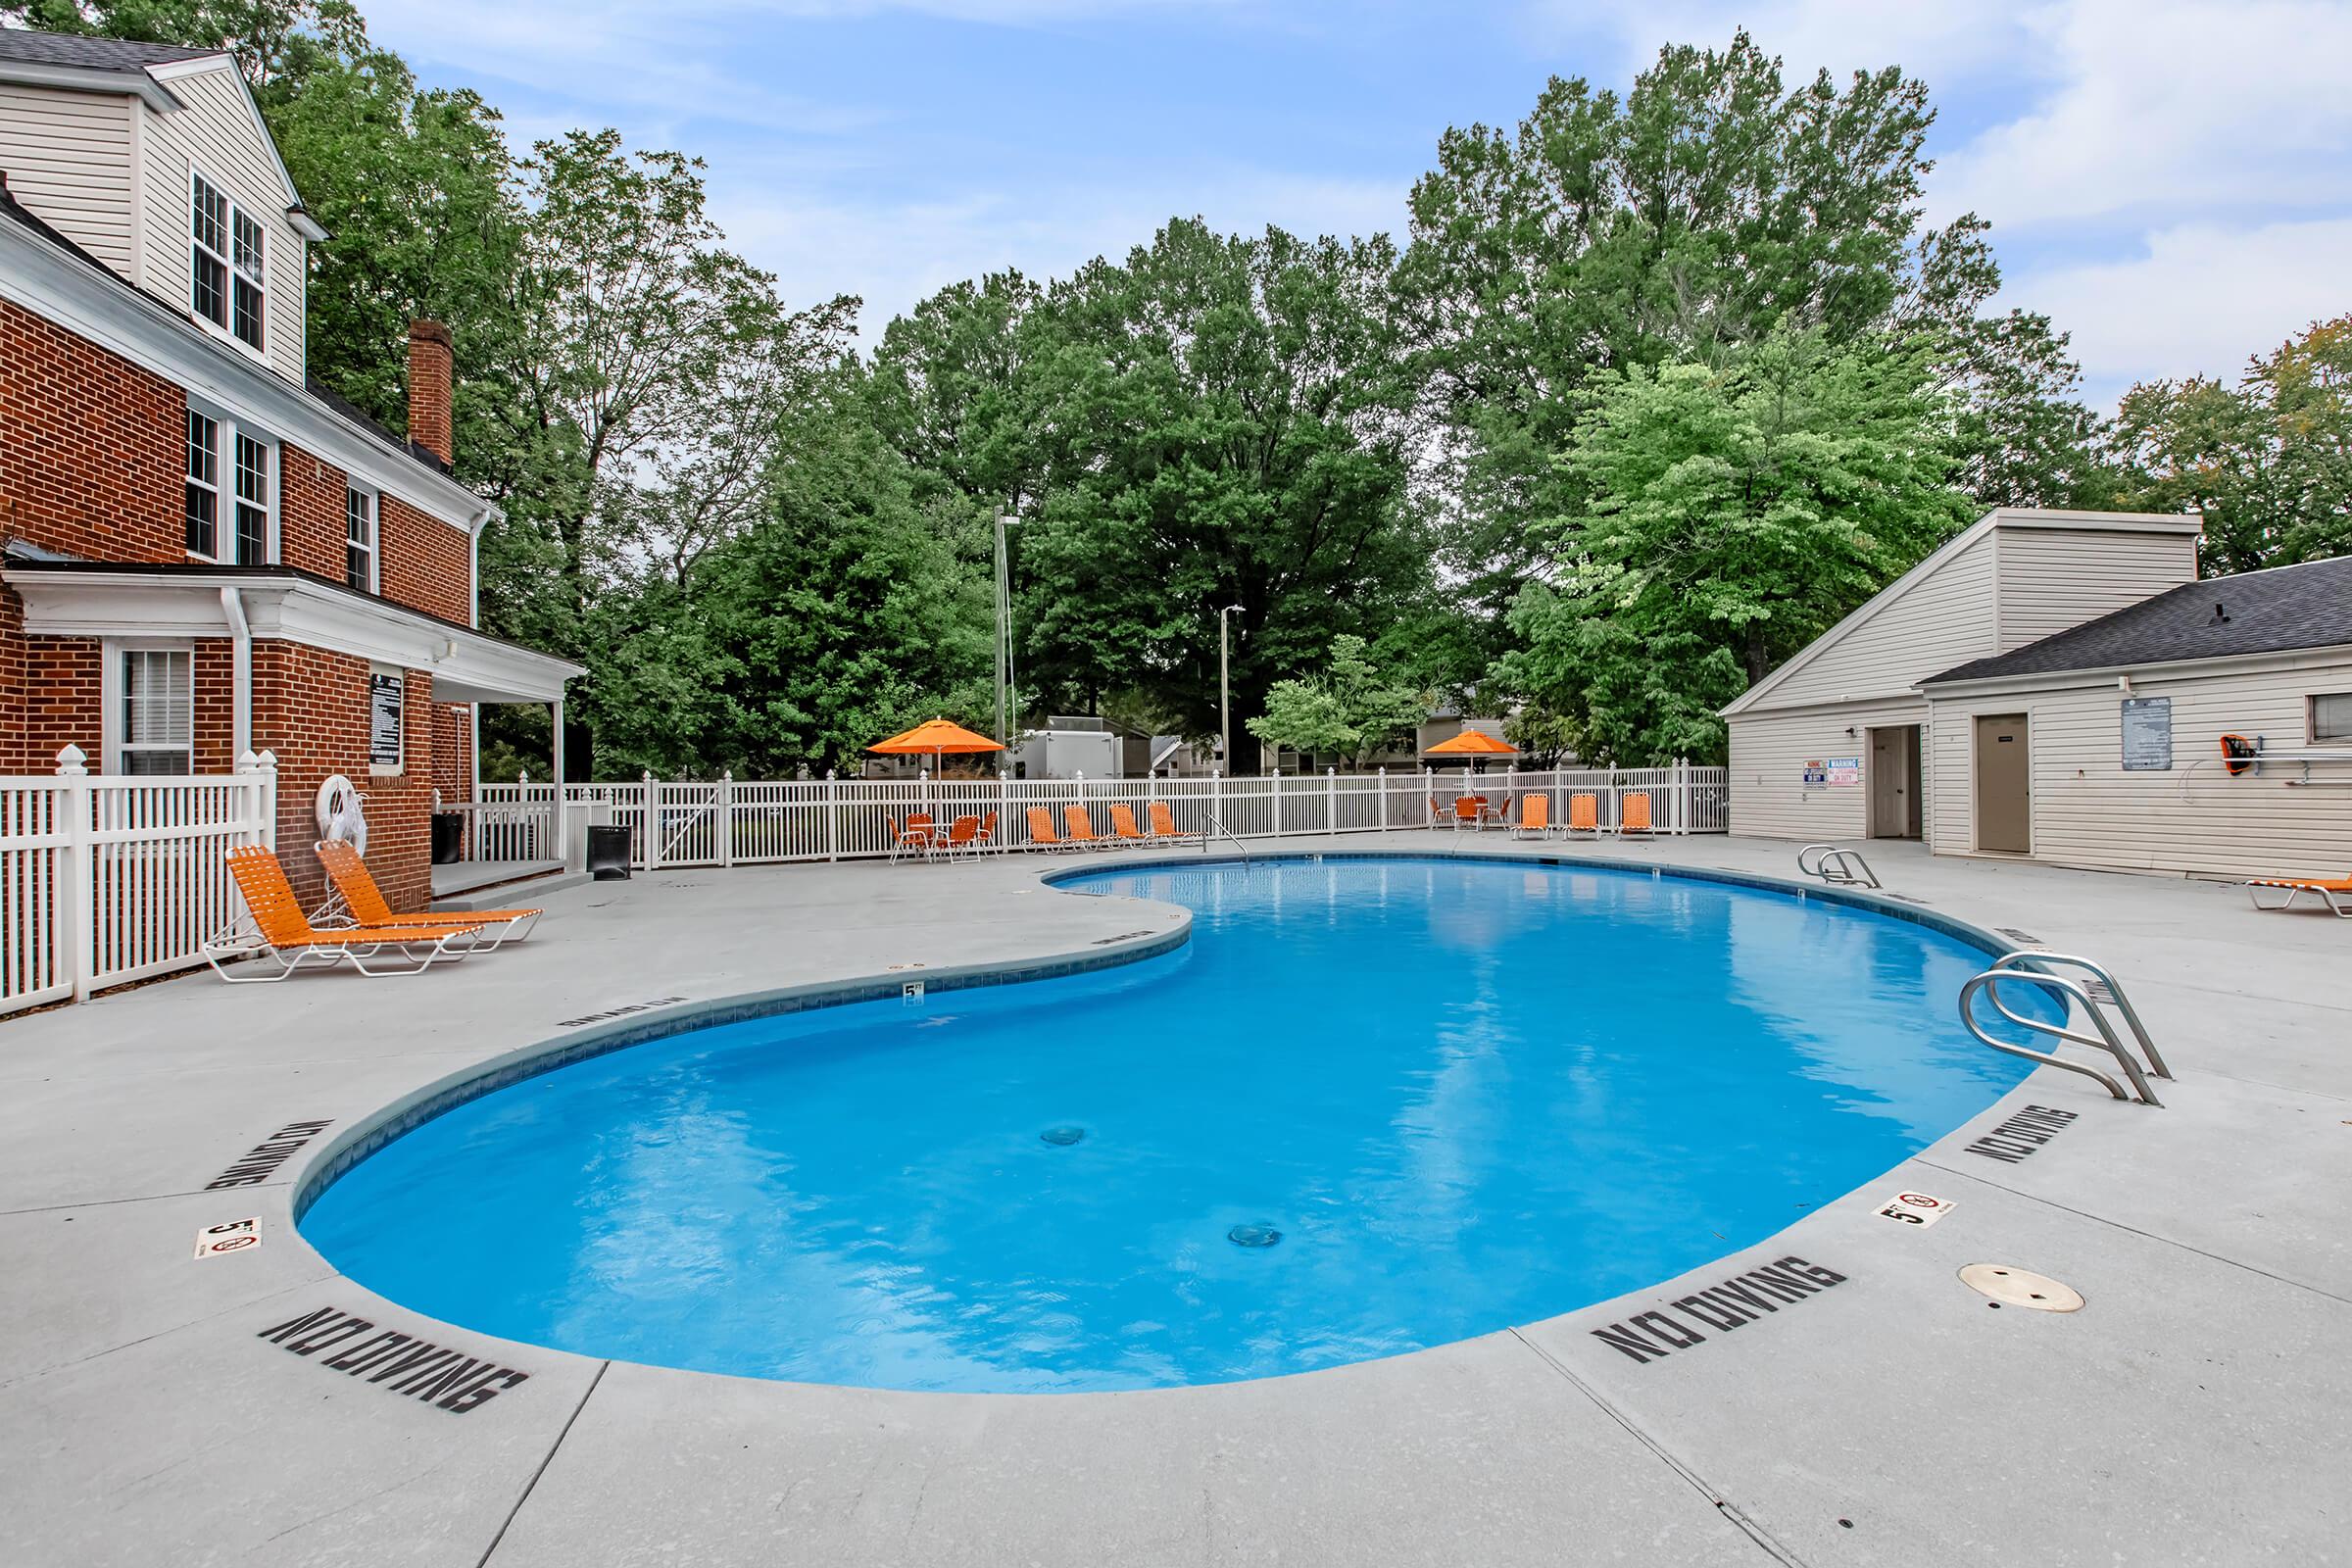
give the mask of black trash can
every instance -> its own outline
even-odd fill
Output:
[[[439,812],[433,814],[431,820],[431,863],[436,865],[455,864],[461,860],[465,837],[465,815],[461,812]]]
[[[594,825],[586,829],[585,864],[596,880],[629,879],[631,860],[631,830],[625,826]]]

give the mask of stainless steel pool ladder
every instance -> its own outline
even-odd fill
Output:
[[[2124,990],[2110,971],[2093,961],[2075,956],[2029,949],[2010,952],[1963,986],[1959,1000],[1960,1016],[1972,1035],[1992,1050],[2095,1078],[2117,1099],[2160,1107],[2138,1060],[2125,1044],[2106,1012],[2111,1007],[2122,1019],[2154,1076],[2169,1080],[2173,1077]],[[1976,1016],[1972,1003],[1980,992],[1987,996],[2003,1018],[2032,1032],[2102,1051],[2115,1057],[2132,1093],[2100,1068],[1992,1038]],[[2004,980],[2037,987],[2071,1007],[2078,1006],[2097,1032],[2094,1036],[2017,1013],[2003,1002],[1997,986]],[[2090,977],[2082,983],[2048,971],[2048,966],[2070,966]]]
[[[1203,813],[1207,828],[1201,835],[1203,854],[1207,853],[1214,838],[1220,836],[1231,841],[1239,851],[1246,867],[1250,862],[1250,853],[1244,840],[1225,825],[1213,811]]]
[[[1824,843],[1803,846],[1798,852],[1797,860],[1800,873],[1818,878],[1826,883],[1881,889],[1882,884],[1861,854]]]

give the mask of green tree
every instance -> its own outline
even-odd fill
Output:
[[[2221,574],[2352,553],[2352,315],[2315,324],[2268,356],[2255,356],[2236,387],[2203,376],[2136,384],[2122,398],[2113,438],[2127,502],[2141,511],[2201,512],[2207,521],[2200,548],[2206,573]]]
[[[1271,746],[1290,748],[1309,757],[1337,755],[1359,766],[1397,738],[1410,735],[1429,710],[1429,699],[1422,690],[1396,681],[1375,665],[1363,638],[1345,633],[1333,639],[1327,662],[1320,674],[1275,682],[1268,690],[1264,713],[1248,721],[1249,731]]]
[[[1054,699],[1087,710],[1106,693],[1127,692],[1192,736],[1216,732],[1219,608],[1238,604],[1231,691],[1238,722],[1256,716],[1276,676],[1318,659],[1338,632],[1372,630],[1430,583],[1429,539],[1407,500],[1403,367],[1381,307],[1393,254],[1384,241],[1302,240],[1273,228],[1258,238],[1218,236],[1197,220],[1174,221],[1121,264],[1098,260],[1053,287],[1024,323],[1044,489],[1020,532],[1022,666]]]
[[[1532,522],[1584,509],[1582,469],[1554,463],[1586,411],[1579,394],[1594,376],[1680,362],[1721,368],[1776,331],[1815,331],[1829,344],[1934,342],[1939,380],[1967,405],[1953,446],[1986,503],[2068,493],[2085,430],[2062,338],[2037,317],[1984,315],[2000,280],[1980,220],[1970,215],[1934,229],[1924,220],[1925,138],[1935,117],[1924,85],[1894,68],[1787,85],[1779,63],[1740,31],[1725,51],[1669,46],[1623,96],[1581,79],[1552,79],[1515,132],[1482,125],[1448,130],[1410,199],[1411,240],[1397,272],[1397,305],[1437,430],[1438,484],[1459,500],[1446,542],[1449,565],[1472,603],[1497,612],[1544,566],[1543,539]]]
[[[1817,333],[1777,333],[1722,369],[1692,363],[1600,376],[1563,461],[1590,506],[1549,525],[1553,575],[1522,592],[1510,619],[1526,646],[1503,660],[1499,673],[1513,689],[1553,711],[1577,718],[1592,759],[1626,765],[1722,758],[1725,731],[1716,711],[1966,523],[1970,502],[1948,486],[1950,426],[1925,351],[1831,346]]]
[[[32,28],[202,49],[220,49],[231,52],[265,109],[300,88],[319,63],[338,57],[351,58],[368,52],[364,21],[350,0],[0,0],[0,17]]]

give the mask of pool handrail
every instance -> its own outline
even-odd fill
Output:
[[[1882,883],[1859,852],[1843,849],[1833,844],[1818,843],[1803,846],[1797,853],[1797,863],[1801,874],[1816,877],[1826,883],[1881,889]],[[1818,858],[1807,861],[1818,851]]]
[[[2107,1088],[2113,1098],[2128,1102],[2133,1099],[2158,1109],[2162,1104],[2150,1090],[2138,1060],[2127,1049],[2088,989],[2062,976],[2011,964],[2049,959],[2077,963],[2098,975],[2119,1002],[2158,1076],[2170,1078],[2154,1049],[2105,971],[2095,964],[2067,956],[2025,950],[2005,955],[1994,966],[1972,977],[1961,989],[1957,1007],[1964,1025],[1980,1043],[2001,1053],[2091,1077]],[[2132,1094],[2100,1068],[1993,1038],[1976,1016],[1972,1004],[1980,991],[1986,995],[2002,1017],[2032,1032],[2103,1051],[2113,1056],[2132,1085]],[[2013,1011],[2002,998],[1997,987],[2003,979],[2034,985],[2069,1004],[2079,1005],[2098,1034],[2088,1035]]]

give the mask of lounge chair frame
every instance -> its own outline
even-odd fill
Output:
[[[2342,918],[2352,918],[2352,879],[2303,879],[2273,878],[2249,880],[2245,885],[2253,907],[2264,912],[2283,912],[2293,908],[2298,898],[2308,894],[2318,901],[2327,911]],[[2263,889],[2285,889],[2286,897],[2276,904],[2265,904],[2261,893]]]
[[[244,846],[226,851],[225,858],[246,907],[236,918],[199,944],[200,955],[226,984],[278,982],[307,967],[331,967],[346,962],[368,977],[417,974],[438,963],[456,961],[480,949],[483,923],[457,917],[440,926],[317,928],[306,918],[274,853],[261,846]],[[256,963],[275,962],[275,969],[232,975],[225,965],[239,960]],[[384,960],[387,955],[397,955],[397,966]]]
[[[525,908],[416,913],[394,913],[356,848],[340,840],[322,840],[313,848],[329,879],[330,897],[309,917],[312,925],[322,932],[357,927],[390,931],[405,928],[442,928],[457,923],[479,924],[483,936],[474,951],[493,951],[508,942],[525,939],[545,910],[541,908]]]

